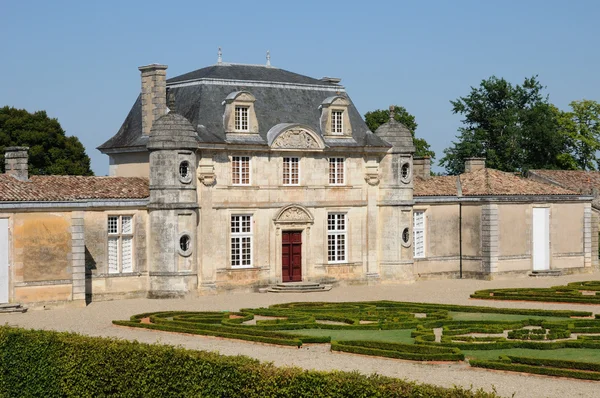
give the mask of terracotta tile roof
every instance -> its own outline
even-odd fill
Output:
[[[570,170],[529,170],[528,177],[538,181],[554,184],[579,193],[587,194],[591,194],[594,189],[600,189],[600,172],[596,171]]]
[[[499,195],[503,196],[522,195],[577,195],[577,192],[571,191],[557,186],[546,184],[517,176],[513,174],[486,168],[474,172],[461,174],[460,179],[463,196],[494,196]]]
[[[457,176],[433,176],[427,179],[416,177],[414,180],[414,196],[457,196]]]
[[[520,177],[514,174],[486,168],[474,172],[461,174],[460,176],[437,176],[426,179],[416,177],[414,181],[414,196],[457,196],[457,179],[460,178],[461,191],[463,196],[518,196],[522,195],[526,196],[537,195],[578,195],[577,191],[564,188]]]
[[[104,177],[82,176],[31,176],[29,181],[20,181],[6,174],[0,174],[0,202],[7,201],[70,201],[92,199],[141,199],[149,197],[148,179],[136,177]]]

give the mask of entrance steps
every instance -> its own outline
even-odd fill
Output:
[[[529,274],[530,277],[556,277],[561,276],[563,275],[562,270],[545,270],[541,271],[531,271]]]
[[[7,303],[5,304],[0,304],[0,313],[6,313],[19,312],[23,313],[27,311],[27,308],[22,306],[21,304],[15,303]]]
[[[324,284],[311,282],[290,282],[288,283],[279,283],[264,290],[265,292],[276,293],[302,293],[323,292],[331,290],[332,286]]]

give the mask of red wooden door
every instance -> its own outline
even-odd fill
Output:
[[[295,231],[282,231],[282,282],[298,282],[302,281],[302,233]]]

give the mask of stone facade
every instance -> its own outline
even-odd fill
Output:
[[[369,131],[338,79],[313,79],[275,68],[222,63],[167,80],[165,65],[140,66],[143,90],[119,132],[99,148],[110,157],[110,177],[77,177],[27,176],[26,150],[16,147],[7,158],[7,175],[0,175],[0,215],[9,225],[9,301],[35,305],[64,304],[83,305],[91,301],[135,297],[175,297],[219,291],[251,290],[290,280],[347,284],[399,283],[432,277],[466,277],[487,278],[530,273],[534,268],[534,214],[540,208],[548,210],[548,268],[568,272],[586,272],[598,265],[598,214],[591,204],[591,197],[485,168],[485,159],[468,159],[464,176],[431,177],[429,158],[413,159],[414,148],[411,131],[392,118],[373,132]]]

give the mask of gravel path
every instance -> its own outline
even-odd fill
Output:
[[[272,304],[299,301],[348,301],[391,300],[519,308],[562,309],[574,309],[600,313],[600,306],[592,305],[531,303],[519,302],[499,302],[468,299],[474,290],[507,287],[547,287],[575,281],[600,279],[600,274],[586,274],[561,277],[486,281],[472,280],[443,280],[421,281],[412,284],[367,286],[335,288],[328,292],[318,293],[294,293],[280,294],[238,293],[206,296],[176,300],[159,300],[137,299],[95,302],[84,308],[70,308],[30,311],[24,314],[0,314],[0,323],[30,328],[69,331],[94,336],[107,336],[135,340],[142,342],[170,344],[192,349],[216,351],[228,355],[245,355],[282,366],[297,366],[308,369],[358,371],[364,374],[374,373],[449,387],[455,385],[464,387],[483,388],[488,391],[494,390],[502,396],[522,398],[529,397],[600,397],[600,382],[585,381],[476,369],[463,364],[431,364],[330,352],[328,345],[306,345],[299,349],[215,338],[119,327],[111,325],[111,320],[126,319],[136,313],[165,310],[188,310],[193,311],[238,310],[243,307],[265,307]]]

